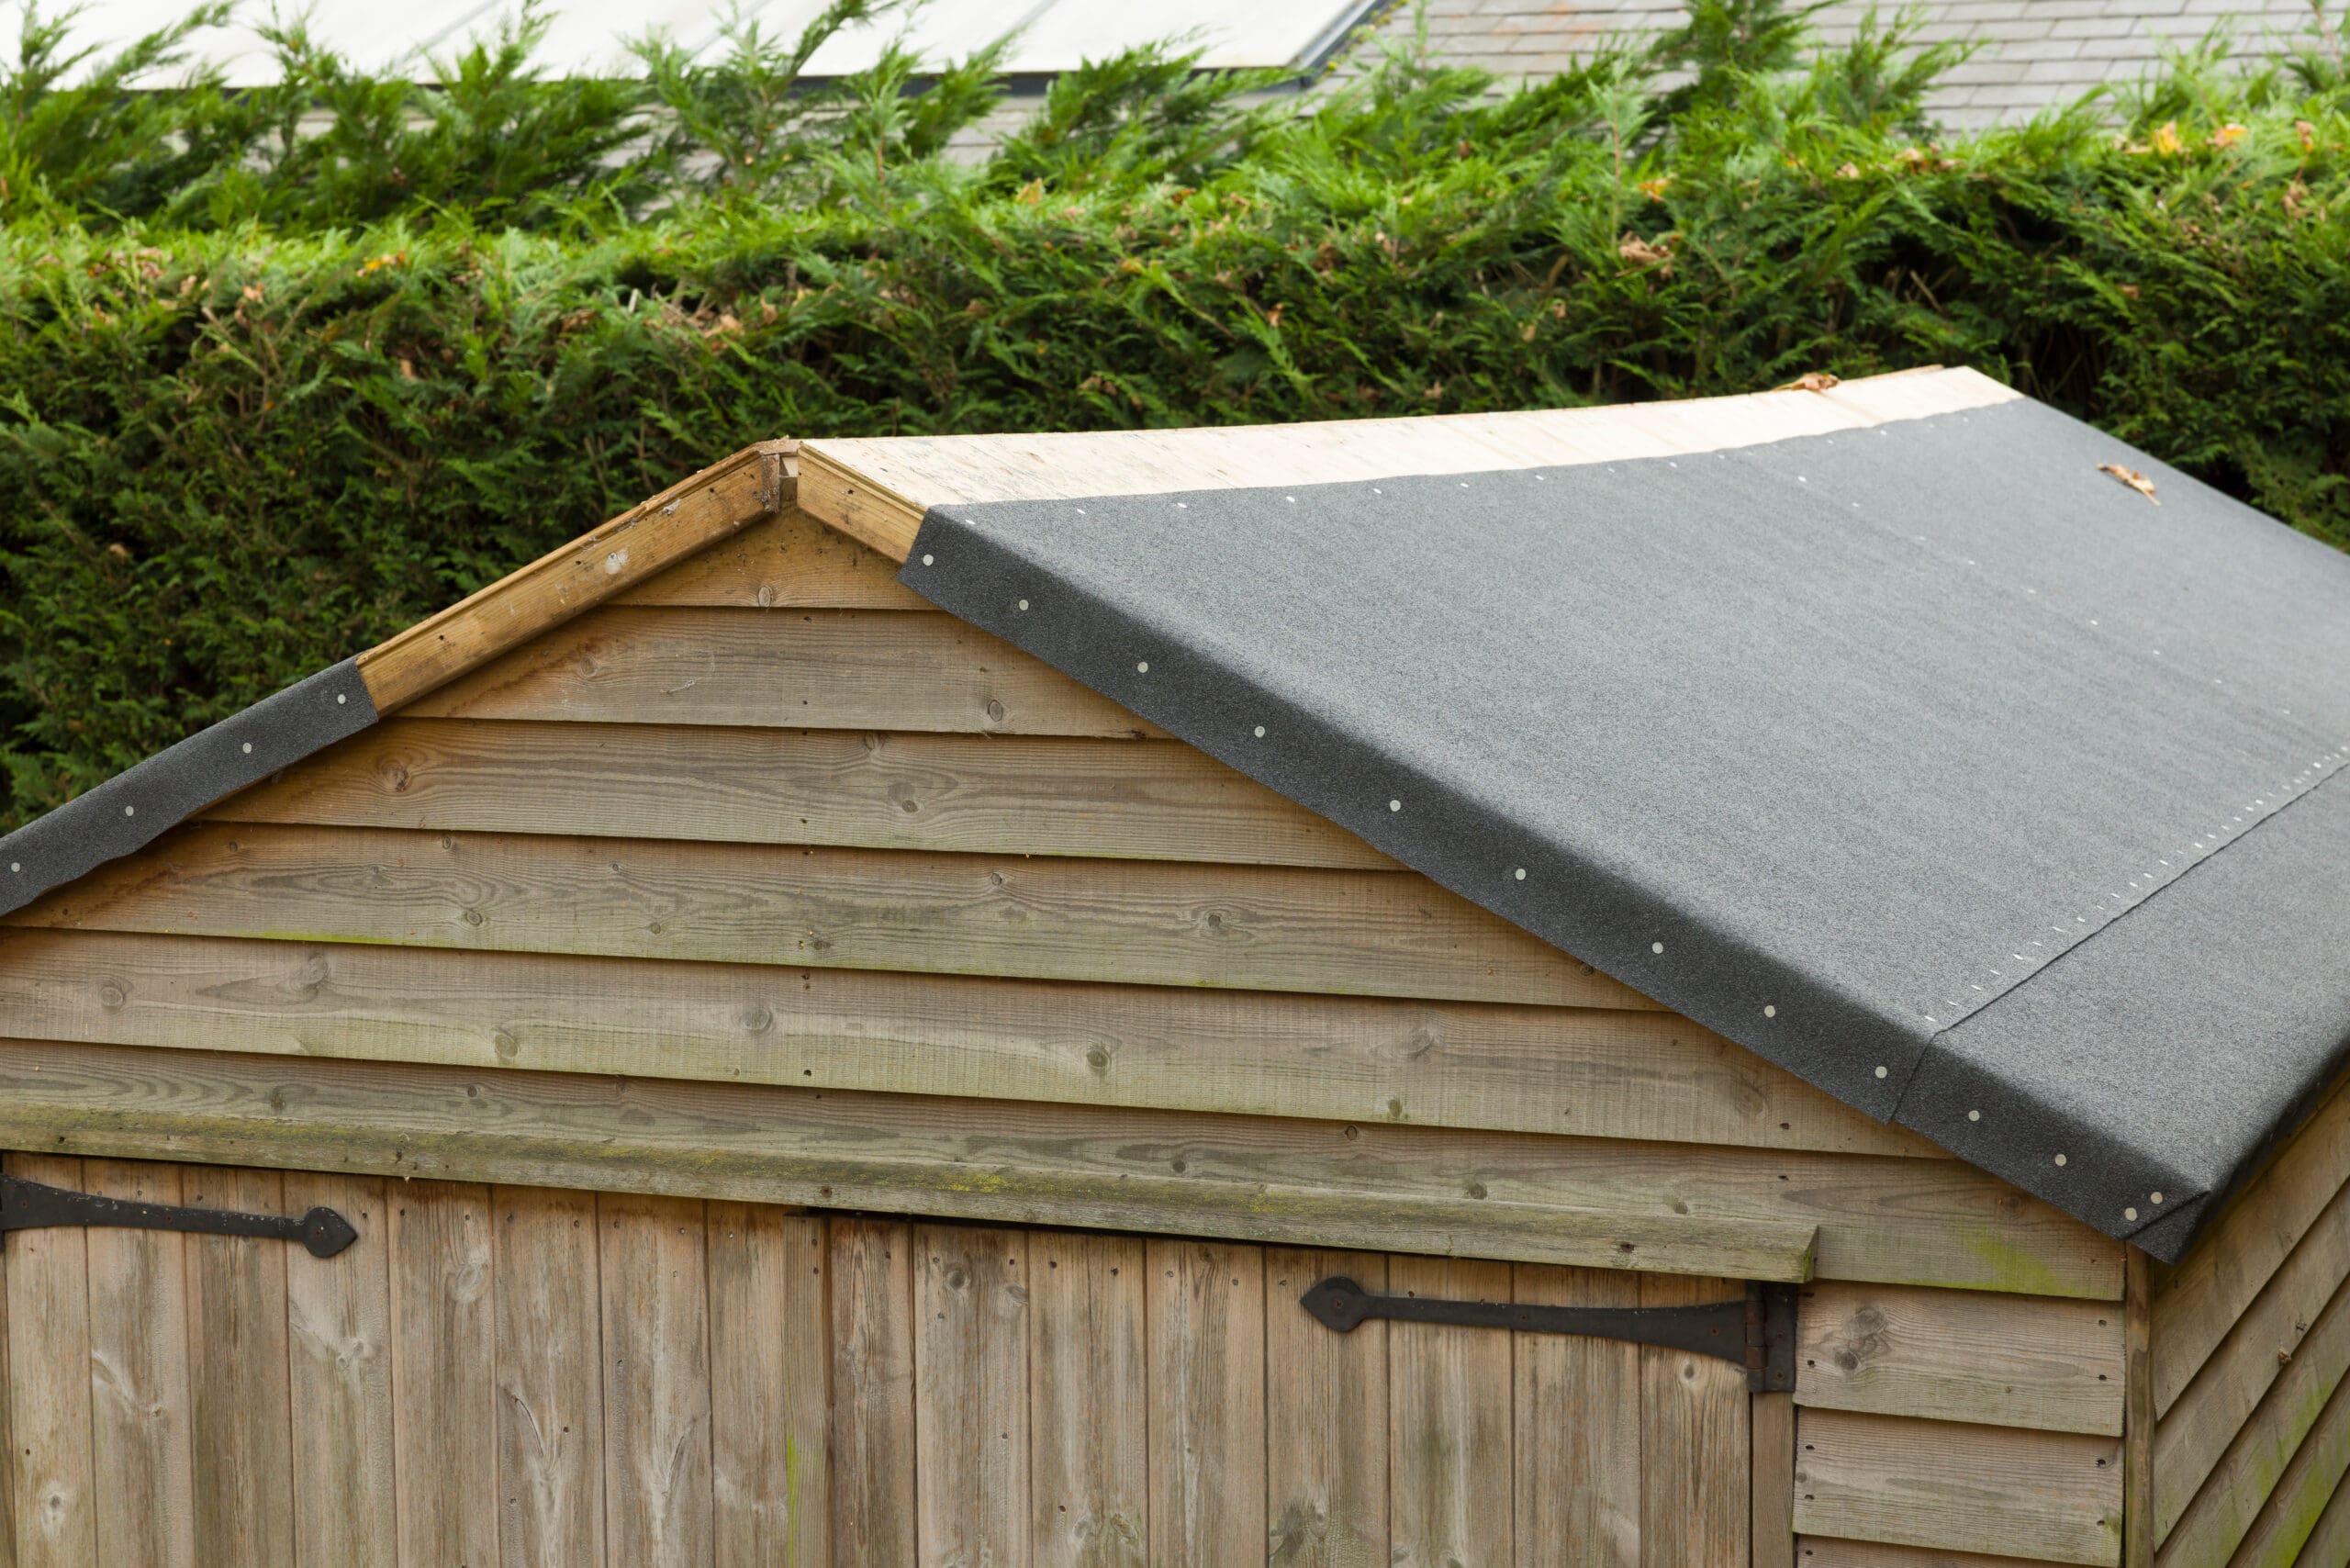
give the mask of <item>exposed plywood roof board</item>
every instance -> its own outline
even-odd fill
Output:
[[[2350,1032],[2350,973],[2335,947],[2350,902],[2350,785],[2327,786],[2350,756],[2350,562],[2101,434],[1961,372],[1664,407],[1249,430],[811,443],[802,496],[814,512],[908,562],[905,583],[1444,883],[1878,1116],[1900,1120],[2109,1232],[2176,1258],[2200,1214],[2331,1075]],[[2152,474],[2160,504],[2100,471],[2104,464]]]

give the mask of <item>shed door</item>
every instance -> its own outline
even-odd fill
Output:
[[[802,1215],[751,1204],[11,1155],[16,1174],[145,1201],[280,1212],[338,1205],[362,1239],[325,1262],[279,1242],[162,1230],[17,1231],[0,1252],[9,1462],[0,1522],[19,1564],[314,1564],[320,1568],[619,1568],[1214,1565],[1741,1564],[1747,1551],[1749,1394],[1731,1364],[1651,1348],[1503,1330],[1371,1323],[1341,1336],[1307,1316],[1297,1297],[1327,1274],[1348,1274],[1373,1292],[1592,1305],[1667,1305],[1738,1295],[1732,1282],[1181,1240]]]

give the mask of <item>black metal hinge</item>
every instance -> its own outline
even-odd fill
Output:
[[[56,1226],[105,1226],[162,1229],[281,1239],[302,1244],[315,1258],[330,1258],[358,1240],[358,1232],[340,1212],[325,1206],[315,1207],[298,1218],[140,1203],[62,1189],[7,1175],[0,1175],[0,1232]]]
[[[1749,1283],[1743,1298],[1692,1305],[1645,1307],[1581,1307],[1373,1295],[1350,1278],[1333,1276],[1315,1284],[1300,1298],[1303,1307],[1333,1331],[1347,1332],[1372,1318],[1600,1338],[1667,1347],[1727,1361],[1745,1368],[1750,1390],[1762,1393],[1793,1390],[1798,1287],[1787,1283]]]

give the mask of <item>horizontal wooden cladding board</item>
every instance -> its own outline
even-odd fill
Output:
[[[2183,1566],[2226,1561],[2251,1530],[2297,1454],[2350,1372],[2350,1283],[2338,1288],[2281,1365],[2272,1386],[2238,1428],[2188,1436],[2183,1425],[2190,1407],[2183,1401],[2157,1428],[2154,1470],[2157,1536],[2164,1561]],[[2193,1468],[2213,1438],[2225,1449],[2199,1476]]]
[[[1654,1007],[1635,991],[1411,873],[1096,860],[204,823],[181,829],[6,918],[18,925],[382,943],[491,951],[523,951],[1622,1008]]]
[[[632,508],[611,521],[358,656],[356,663],[378,712],[388,712],[526,640],[620,593],[788,504],[794,490],[797,443],[775,441],[742,450]]]
[[[1176,742],[655,725],[601,725],[402,718],[375,727],[211,809],[215,820],[1234,863],[1394,869],[1394,863],[1361,840],[1186,745]]]
[[[0,1035],[121,1044],[973,1096],[1922,1157],[1942,1153],[1915,1134],[1880,1125],[1678,1014],[990,980],[912,974],[452,952],[392,946],[26,930],[0,935]]]
[[[1774,1151],[1521,1134],[506,1070],[499,1071],[21,1041],[0,1045],[0,1135],[28,1148],[332,1168],[631,1189],[976,1218],[1762,1278],[1781,1278],[1814,1230],[1821,1276],[2110,1297],[2121,1290],[2120,1245],[1959,1161]],[[520,1170],[475,1170],[483,1160],[520,1161]]]
[[[1807,1535],[1796,1540],[1795,1568],[2032,1568],[2033,1560],[1932,1548],[1909,1547]]]
[[[2160,1533],[2168,1533],[2235,1438],[2254,1418],[2271,1392],[2297,1364],[2306,1370],[2303,1350],[2321,1355],[2327,1350],[2317,1332],[2345,1278],[2350,1278],[2350,1189],[2339,1192],[2159,1422],[2154,1439],[2155,1511]],[[2350,1315],[2343,1315],[2334,1332],[2350,1331]]]
[[[1798,1415],[1795,1524],[1798,1533],[2083,1564],[2117,1565],[2121,1562],[2122,1486],[2121,1443],[2114,1439],[1805,1408]]]
[[[773,610],[814,608],[928,610],[930,604],[895,580],[900,565],[843,535],[804,511],[793,508],[709,546],[612,599],[619,604]]]
[[[609,605],[570,622],[412,703],[408,711],[423,716],[1050,735],[1159,736],[1164,733],[1026,654],[943,612],[813,609],[782,611]]]
[[[809,511],[896,559],[903,560],[927,506],[961,501],[1070,498],[1265,485],[1321,484],[1404,475],[1461,473],[1630,459],[1708,451],[1855,428],[2012,399],[2017,394],[1975,372],[1935,371],[1846,383],[1829,393],[1789,391],[1639,405],[1263,426],[1068,433],[827,440],[803,446],[800,497]]]
[[[2154,1285],[2151,1303],[2154,1392],[2157,1415],[2165,1417],[2187,1386],[2350,1177],[2350,1094],[2338,1087],[2270,1162],[2207,1228],[2188,1255]]]
[[[1819,1282],[1807,1290],[1800,1307],[1796,1398],[1800,1406],[2120,1437],[2125,1385],[2121,1312],[2109,1303]]]

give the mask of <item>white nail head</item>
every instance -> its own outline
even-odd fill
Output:
[[[2053,1163],[2062,1168],[2067,1164],[2067,1158],[2064,1153],[2060,1152],[2053,1156]]]
[[[242,753],[250,755],[252,749],[251,742],[242,743],[241,749]]]
[[[1259,725],[1254,728],[1254,736],[1260,739],[1264,737],[1266,734],[1265,726]]]
[[[1017,601],[1017,610],[1025,613],[1030,608],[1030,601],[1024,599]]]
[[[1967,1114],[1967,1119],[1972,1123],[1980,1121],[1981,1115],[1979,1109],[1970,1109]]]
[[[1388,803],[1391,812],[1399,812],[1402,808],[1402,802],[1398,800],[1392,799]]]
[[[1527,879],[1527,870],[1523,868],[1516,868],[1514,872],[1515,879],[1521,881]]]
[[[2134,1222],[2138,1217],[2138,1210],[2132,1206],[2124,1208],[2123,1215],[2126,1222]]]
[[[934,561],[934,555],[926,553],[922,556],[922,563],[925,567],[933,565]]]
[[[1663,942],[1659,941],[1651,943],[1651,954],[1662,956],[1665,950]]]
[[[2150,1193],[2150,1202],[2154,1204],[2159,1205],[2165,1201],[2163,1193],[2158,1192]]]
[[[1766,1004],[1762,1009],[1762,1014],[1765,1018],[1775,1018],[1775,1004]]]
[[[1888,1068],[1884,1065],[1879,1065],[1874,1068],[1874,1072],[1875,1078],[1883,1080],[1888,1077]]]
[[[135,807],[127,804],[123,809],[123,813],[127,818],[135,815]]]
[[[1147,674],[1150,668],[1147,661],[1138,661],[1136,667],[1138,673]]]
[[[347,701],[347,695],[342,693],[338,693],[336,697],[337,705],[344,705]]]

